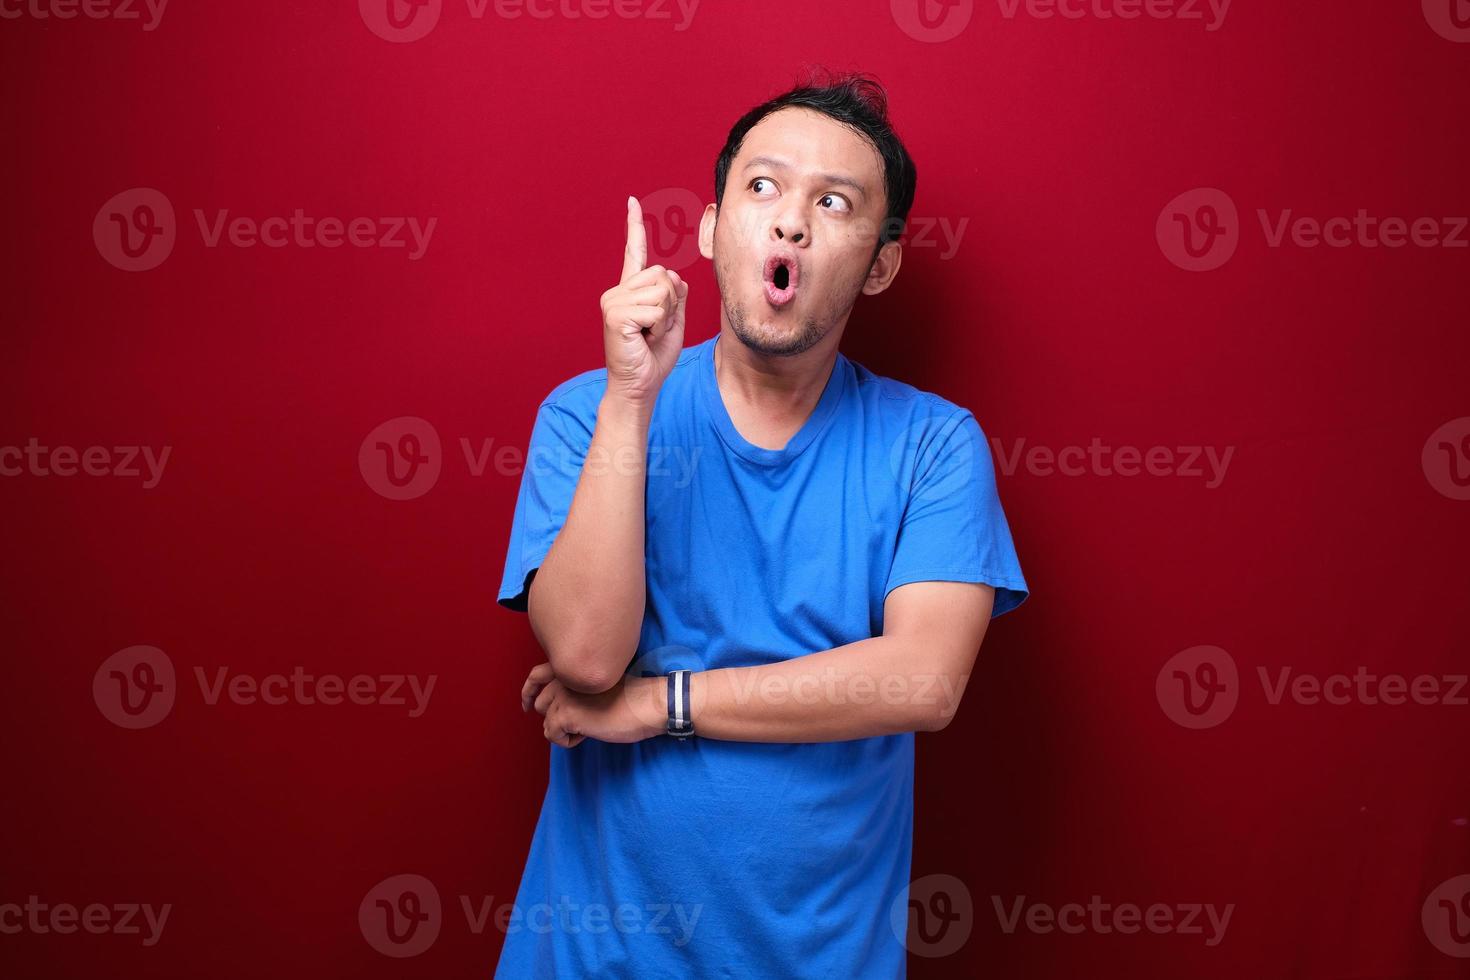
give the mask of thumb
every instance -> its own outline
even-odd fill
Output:
[[[676,305],[672,311],[671,322],[665,334],[665,338],[673,338],[666,341],[676,350],[681,346],[686,316],[687,300],[690,285],[679,276],[677,272],[670,270],[670,275],[675,287]]]

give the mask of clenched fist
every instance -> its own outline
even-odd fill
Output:
[[[628,200],[626,244],[620,283],[601,295],[609,392],[650,410],[660,388],[682,351],[688,285],[676,272],[658,265],[647,267],[647,244],[641,206],[635,197]]]
[[[543,718],[543,732],[548,741],[570,750],[587,738],[610,743],[634,743],[666,732],[667,678],[624,676],[614,688],[599,694],[585,694],[569,690],[556,678],[550,663],[542,663],[530,671],[521,691],[521,707],[524,712],[534,708]]]

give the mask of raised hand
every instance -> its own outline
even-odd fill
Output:
[[[682,350],[688,285],[676,272],[659,265],[647,267],[647,243],[641,206],[635,197],[628,198],[627,236],[620,282],[602,294],[601,306],[603,317],[605,353],[608,371],[608,393],[651,411],[654,400]]]

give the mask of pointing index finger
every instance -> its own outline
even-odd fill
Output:
[[[625,282],[631,277],[645,268],[647,259],[647,245],[641,205],[636,197],[630,196],[628,200],[627,229],[627,238],[621,279]]]

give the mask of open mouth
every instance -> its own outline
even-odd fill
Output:
[[[799,268],[792,257],[784,255],[772,255],[766,262],[763,276],[765,289],[768,301],[774,306],[780,307],[789,304],[794,297],[799,283]]]

